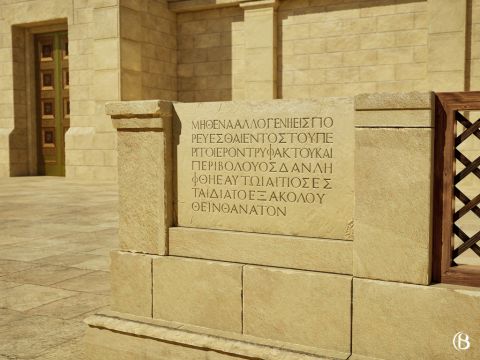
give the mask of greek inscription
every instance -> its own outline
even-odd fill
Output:
[[[243,214],[253,216],[286,217],[292,204],[300,204],[315,207],[327,205],[331,193],[335,186],[335,122],[332,116],[293,116],[289,117],[266,117],[239,119],[200,119],[192,121],[191,146],[191,187],[192,195],[191,209],[195,212],[214,214]]]

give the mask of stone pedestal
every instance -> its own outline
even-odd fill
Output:
[[[354,116],[352,98],[327,98],[316,101],[278,101],[193,104],[156,101],[114,103],[106,106],[118,132],[120,212],[120,250],[112,252],[112,312],[89,318],[86,342],[91,359],[123,356],[129,359],[215,359],[226,358],[299,359],[347,358],[350,354],[351,334],[353,183]],[[248,171],[227,169],[231,165],[252,167]],[[252,184],[261,179],[271,185]],[[247,159],[237,157],[246,152],[250,153]],[[256,139],[258,132],[264,133],[262,140]]]
[[[118,131],[120,195],[120,250],[112,253],[112,311],[90,317],[85,342],[89,359],[161,360],[236,359],[399,359],[420,357],[424,359],[473,359],[479,356],[479,322],[480,292],[476,289],[431,284],[432,165],[432,94],[424,93],[362,95],[352,98],[325,98],[321,100],[199,103],[173,103],[158,101],[113,103],[106,107]],[[467,333],[471,342],[470,352],[456,352],[451,341],[458,331]],[[268,213],[267,205],[279,211]]]

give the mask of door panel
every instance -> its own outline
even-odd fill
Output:
[[[65,176],[65,134],[70,125],[69,116],[69,84],[68,51],[68,38],[65,32],[52,33],[37,35],[35,39],[37,82],[37,116],[39,173],[45,175]]]

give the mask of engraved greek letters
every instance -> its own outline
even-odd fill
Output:
[[[327,206],[329,195],[335,187],[335,119],[331,116],[310,116],[242,118],[196,119],[191,121],[191,150],[190,157],[191,177],[190,181],[192,196],[190,206],[192,211],[202,213],[278,217],[287,217],[293,204],[301,204],[315,208]]]

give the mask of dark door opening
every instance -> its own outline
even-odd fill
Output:
[[[59,176],[65,176],[65,134],[70,125],[69,79],[68,56],[68,40],[67,31],[35,35],[35,46],[37,113],[38,167],[40,175]]]

